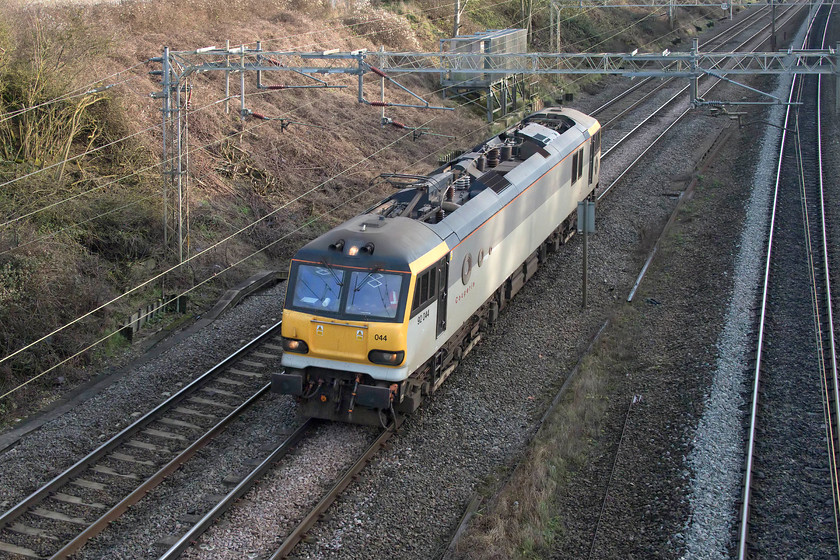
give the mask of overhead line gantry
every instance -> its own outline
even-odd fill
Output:
[[[188,51],[173,51],[166,47],[162,56],[152,60],[161,64],[161,69],[152,72],[161,76],[162,91],[151,94],[163,102],[163,159],[165,232],[177,241],[176,252],[182,262],[189,225],[186,216],[185,179],[188,173],[187,120],[191,76],[212,72],[224,72],[226,76],[226,101],[232,97],[229,91],[231,74],[238,74],[241,119],[256,115],[245,106],[246,73],[256,72],[256,87],[261,89],[320,88],[344,87],[331,85],[316,77],[327,75],[355,75],[358,80],[358,102],[377,107],[406,107],[428,109],[450,109],[432,104],[391,78],[395,74],[438,74],[442,82],[472,77],[501,78],[514,75],[607,74],[628,77],[677,77],[692,80],[691,101],[695,104],[726,104],[698,99],[696,81],[706,73],[732,81],[732,77],[765,74],[834,74],[836,82],[835,110],[840,109],[840,43],[833,49],[811,50],[792,49],[776,52],[701,52],[695,39],[691,51],[651,53],[529,53],[495,54],[455,52],[396,52],[359,50],[344,52],[338,50],[313,52],[271,51],[246,46],[218,48],[214,46]],[[311,78],[313,82],[302,86],[262,85],[264,72],[291,72]],[[414,103],[389,103],[384,100],[384,86],[387,81],[417,99]],[[364,90],[364,77],[372,73],[379,78],[383,96],[377,101],[367,100]]]

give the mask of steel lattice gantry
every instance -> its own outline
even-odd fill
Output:
[[[245,106],[246,73],[256,72],[256,88],[281,89],[288,87],[343,87],[328,84],[317,75],[346,74],[358,76],[358,102],[381,107],[389,106],[446,109],[434,106],[396,81],[395,77],[415,73],[438,74],[442,81],[471,76],[491,80],[513,75],[588,74],[608,74],[629,77],[681,77],[695,81],[704,74],[726,77],[765,74],[835,74],[837,96],[836,107],[840,107],[840,44],[836,49],[748,53],[699,52],[696,41],[689,52],[637,53],[530,53],[496,54],[443,52],[324,51],[318,52],[270,51],[242,46],[234,48],[209,47],[190,51],[172,51],[165,47],[163,56],[152,60],[161,64],[161,69],[152,72],[161,76],[162,90],[151,95],[162,100],[163,128],[163,162],[165,229],[177,243],[178,258],[183,261],[189,226],[185,213],[188,205],[185,199],[188,164],[186,109],[189,103],[190,79],[197,74],[219,72],[238,75],[241,118],[252,114]],[[383,84],[387,81],[419,100],[414,105],[366,100],[364,90],[364,75],[374,73]],[[304,75],[314,80],[310,86],[262,86],[261,79],[263,72],[291,72]],[[696,102],[696,88],[692,88],[692,101]],[[233,97],[226,88],[226,100]]]
[[[351,74],[361,76],[376,69],[392,74],[421,73],[498,74],[610,74],[631,77],[696,77],[710,71],[723,75],[772,74],[800,73],[807,74],[834,74],[837,70],[838,59],[836,49],[746,53],[734,52],[725,53],[700,51],[651,53],[531,53],[490,55],[469,53],[431,52],[390,52],[368,51],[338,52],[273,52],[241,48],[226,50],[216,48],[171,52],[170,66],[180,67],[181,71],[174,76],[176,82],[196,73],[216,71],[289,71],[307,74]]]

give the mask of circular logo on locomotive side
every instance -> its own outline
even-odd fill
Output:
[[[467,253],[464,259],[462,267],[462,273],[461,275],[462,279],[462,283],[466,286],[469,280],[471,273],[473,265],[472,257],[471,253]]]

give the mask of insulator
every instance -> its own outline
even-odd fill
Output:
[[[371,66],[370,65],[370,70],[374,73],[384,78],[388,78],[388,76],[381,70],[375,67]]]
[[[250,115],[251,116],[258,119],[263,120],[270,120],[266,116],[259,113],[253,112],[251,112]]]
[[[398,128],[404,129],[408,127],[404,124],[398,121],[394,121],[392,120],[389,124]]]
[[[386,107],[390,106],[390,103],[377,101],[369,101],[368,104],[372,106],[379,107]]]
[[[264,87],[268,88],[266,89],[273,90],[280,90],[285,89],[289,86],[285,85],[269,85]]]
[[[512,155],[512,151],[513,147],[509,143],[502,146],[500,154],[501,161],[507,161],[511,159]]]

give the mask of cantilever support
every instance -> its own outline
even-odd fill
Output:
[[[701,98],[693,99],[692,102],[695,106],[708,105],[716,105],[714,106],[728,105],[801,105],[801,103],[789,103],[784,101],[780,98],[768,93],[731,79],[712,70],[700,70],[704,73],[717,78],[741,87],[758,94],[771,98],[775,102],[738,102],[716,101],[706,101]]]
[[[360,59],[359,66],[359,102],[372,106],[379,107],[399,107],[444,110],[454,110],[453,108],[431,105],[424,99],[401,84],[389,76],[381,70],[364,62]],[[423,103],[423,105],[410,104],[392,103],[381,101],[370,101],[365,98],[363,92],[363,75],[369,71],[388,81]]]
[[[381,117],[381,125],[384,126],[389,125],[399,129],[407,130],[412,132],[413,140],[418,140],[423,134],[453,139],[456,136],[448,135],[432,132],[426,127],[412,127],[398,121],[396,121],[389,117]]]
[[[258,89],[273,90],[298,89],[343,89],[348,86],[342,85],[332,85],[321,79],[311,74],[292,68],[287,68],[285,64],[274,58],[261,54],[262,50],[261,41],[257,41],[257,68],[261,68],[263,60],[278,68],[293,72],[304,77],[318,82],[318,85],[288,85],[284,84],[266,85],[262,83],[262,76],[263,70],[257,69],[256,85]]]

